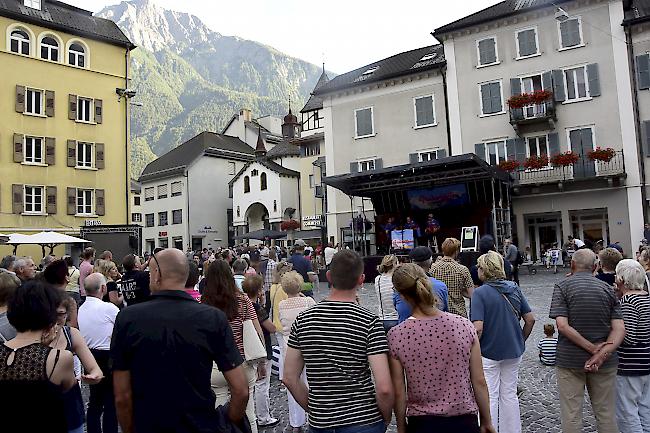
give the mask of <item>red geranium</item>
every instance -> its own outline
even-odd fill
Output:
[[[589,159],[594,160],[592,161],[598,160],[608,162],[612,160],[617,152],[613,148],[609,148],[603,149],[600,147],[596,147],[596,149],[589,152],[588,155]]]
[[[282,231],[285,231],[296,230],[300,228],[300,224],[298,221],[291,219],[293,220],[287,220],[282,222],[280,227]]]
[[[512,172],[517,170],[520,166],[519,162],[515,160],[506,160],[508,161],[503,161],[499,163],[498,167],[503,170],[508,172]]]
[[[544,154],[540,156],[532,156],[526,159],[524,166],[527,169],[533,170],[540,169],[548,167],[549,163],[549,159],[547,155]]]
[[[580,158],[578,154],[573,152],[569,151],[555,155],[551,158],[551,162],[555,167],[564,166],[569,166],[573,165],[578,162],[579,158]]]

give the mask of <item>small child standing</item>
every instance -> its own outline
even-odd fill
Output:
[[[558,339],[554,337],[555,332],[555,328],[553,324],[545,324],[543,329],[546,337],[541,340],[538,344],[540,362],[544,365],[549,366],[554,366],[556,363],[556,352]]]

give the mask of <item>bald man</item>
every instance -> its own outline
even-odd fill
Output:
[[[115,397],[119,422],[124,433],[172,431],[178,433],[217,432],[217,413],[215,409],[215,397],[210,385],[213,363],[222,371],[230,387],[231,398],[228,413],[229,420],[239,423],[244,416],[248,397],[248,383],[241,365],[243,361],[235,344],[230,326],[225,315],[218,309],[198,303],[183,290],[189,271],[188,260],[182,250],[166,249],[154,254],[149,264],[151,297],[148,302],[127,307],[118,316],[111,345],[111,354],[113,362]]]
[[[582,411],[585,387],[587,388],[597,421],[597,431],[601,433],[618,432],[615,415],[616,378],[618,360],[615,351],[626,335],[620,305],[611,285],[594,277],[597,264],[596,256],[590,249],[582,249],[574,252],[571,263],[571,276],[555,284],[549,317],[555,319],[559,333],[557,349],[557,379],[561,408],[562,432],[567,433],[582,433]]]

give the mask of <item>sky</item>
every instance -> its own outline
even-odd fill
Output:
[[[326,69],[340,74],[398,53],[436,43],[430,33],[436,28],[494,4],[500,0],[373,0],[247,0],[243,1],[207,0],[153,0],[164,8],[191,13],[197,16],[211,29],[225,35],[233,35],[263,43],[290,55],[318,65],[325,61]],[[108,5],[119,3],[119,0],[63,0],[67,3],[95,12]]]

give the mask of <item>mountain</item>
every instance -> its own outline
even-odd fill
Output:
[[[197,16],[165,9],[148,0],[132,0],[104,8],[96,15],[115,21],[123,31],[138,47],[132,54],[132,87],[138,91],[134,101],[142,102],[142,107],[132,106],[132,176],[137,177],[148,162],[202,131],[220,131],[229,119],[242,108],[250,108],[255,115],[284,115],[287,111],[288,99],[299,102],[292,108],[297,109],[308,97],[321,73],[320,67],[289,56],[261,43],[221,34],[210,29]]]

